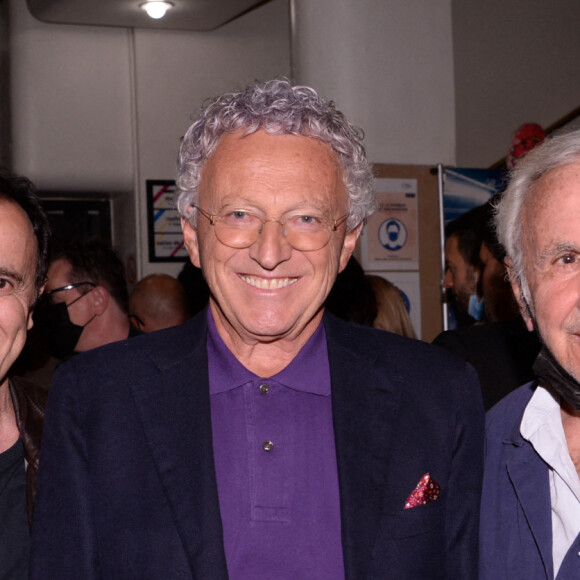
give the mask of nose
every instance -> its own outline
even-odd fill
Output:
[[[453,277],[450,270],[448,268],[445,273],[443,281],[443,288],[448,289],[449,289],[453,288],[454,284],[453,283]]]
[[[292,248],[286,239],[283,233],[283,226],[278,221],[270,220],[265,222],[256,242],[250,248],[250,257],[254,260],[259,263],[261,267],[267,270],[273,270],[281,263],[290,259],[292,252]]]

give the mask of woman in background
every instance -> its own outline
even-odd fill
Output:
[[[373,327],[416,339],[416,336],[408,313],[406,304],[401,290],[383,277],[376,275],[365,275],[372,288],[374,293],[377,307],[377,314],[372,325]]]

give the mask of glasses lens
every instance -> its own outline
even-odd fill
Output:
[[[213,222],[216,235],[223,244],[235,248],[247,248],[256,242],[266,222],[277,222],[282,228],[282,233],[293,248],[302,251],[312,251],[320,249],[326,245],[330,239],[332,231],[332,227],[324,217],[307,214],[293,214],[282,220],[264,220],[260,217],[244,210],[233,210],[219,214]]]
[[[243,248],[248,247],[255,242],[261,230],[263,223],[260,217],[244,210],[231,210],[219,214],[214,223],[216,230],[216,234],[219,240],[226,245],[236,248]]]
[[[313,251],[322,248],[329,241],[331,234],[331,228],[324,217],[307,214],[296,214],[288,217],[285,222],[284,231],[288,241],[294,248],[303,251]]]

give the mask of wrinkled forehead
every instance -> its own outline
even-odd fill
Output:
[[[210,195],[250,197],[264,201],[270,201],[282,195],[288,198],[307,201],[311,198],[321,201],[325,198],[333,203],[338,199],[346,199],[346,189],[344,183],[342,168],[332,150],[327,144],[310,137],[285,134],[275,135],[260,130],[245,136],[241,132],[225,134],[221,138],[217,147],[201,169],[200,198]]]

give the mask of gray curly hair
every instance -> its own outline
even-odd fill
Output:
[[[510,274],[519,284],[522,290],[523,296],[527,303],[531,305],[529,286],[525,273],[525,260],[524,241],[526,234],[522,225],[522,216],[525,204],[533,197],[535,184],[549,171],[576,162],[580,161],[580,129],[550,138],[535,148],[522,159],[511,172],[509,184],[495,208],[495,224],[499,242],[503,245],[511,262],[510,269]]]
[[[184,136],[178,156],[178,176],[176,182],[178,191],[177,206],[181,215],[190,220],[195,220],[194,206],[198,202],[201,168],[216,148],[223,134],[242,130],[245,136],[260,130],[279,135],[286,134],[308,136],[325,143],[332,149],[343,170],[343,177],[349,198],[349,216],[347,220],[347,230],[351,230],[372,214],[375,208],[374,182],[371,167],[366,158],[362,130],[350,124],[332,101],[325,101],[311,88],[304,86],[292,86],[285,78],[251,85],[241,92],[225,94],[216,98],[203,108],[199,119],[193,123]]]

